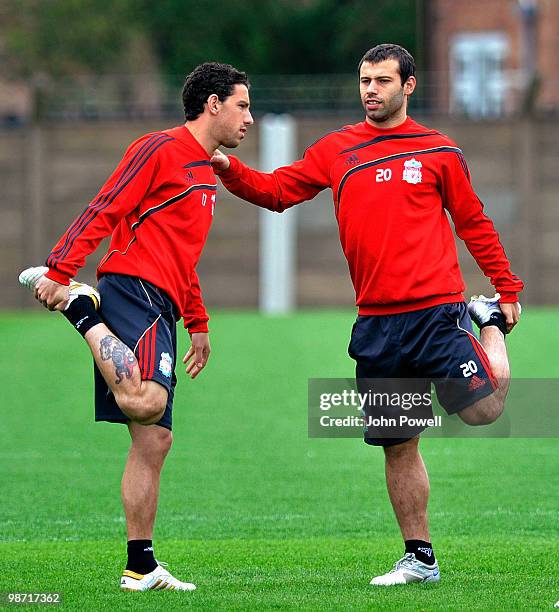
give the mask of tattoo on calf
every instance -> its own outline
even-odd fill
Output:
[[[119,384],[125,377],[129,379],[133,376],[136,359],[129,347],[113,336],[105,336],[100,342],[100,354],[103,361],[111,359],[115,368],[115,373],[117,377],[114,383]]]

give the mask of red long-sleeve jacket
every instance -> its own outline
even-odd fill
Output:
[[[484,213],[482,204],[471,186],[470,175],[462,152],[452,140],[407,118],[403,124],[389,129],[378,129],[365,122],[347,126],[325,136],[309,147],[302,160],[268,173],[257,172],[230,155],[230,169],[219,174],[222,182],[229,191],[257,205],[278,212],[311,198],[329,186],[332,190],[341,244],[349,266],[360,314],[388,314],[408,311],[463,300],[464,283],[459,267],[455,241],[447,215],[451,215],[458,236],[464,241],[481,269],[501,295],[501,302],[515,302],[524,284],[511,272],[508,260],[492,222]]]
[[[208,316],[203,303],[200,287],[195,269],[207,237],[214,213],[216,190],[216,180],[206,152],[185,126],[145,135],[132,144],[97,196],[67,230],[47,258],[47,277],[65,285],[84,264],[87,256],[94,251],[103,238],[112,234],[109,250],[100,262],[97,272],[98,278],[107,273],[120,273],[139,277],[152,283],[167,293],[184,319],[184,325],[191,333],[207,331]]]

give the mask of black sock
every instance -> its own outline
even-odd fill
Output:
[[[495,312],[490,315],[489,320],[485,323],[480,325],[480,330],[488,326],[496,326],[506,337],[507,331],[506,322],[506,318],[502,312]]]
[[[92,300],[89,296],[82,295],[73,300],[68,308],[62,313],[70,322],[79,333],[83,336],[95,325],[103,322],[96,310]]]
[[[151,540],[130,540],[127,545],[128,559],[126,569],[144,575],[151,572],[157,567],[157,563],[154,557],[152,542]]]
[[[420,540],[405,540],[405,552],[414,554],[417,560],[431,566],[435,562],[435,558],[431,543]]]

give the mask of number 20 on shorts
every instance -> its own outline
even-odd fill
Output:
[[[476,373],[477,373],[478,369],[477,364],[472,360],[468,360],[470,361],[460,364],[464,378],[465,377],[469,377]]]

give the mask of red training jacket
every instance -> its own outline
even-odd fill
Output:
[[[268,173],[256,172],[231,155],[229,170],[219,174],[222,182],[229,191],[259,206],[278,212],[309,199],[327,187],[332,188],[341,244],[349,266],[360,315],[399,313],[462,300],[465,286],[459,267],[455,241],[446,213],[450,213],[458,235],[465,243],[481,269],[501,295],[501,302],[516,302],[524,283],[511,273],[509,263],[493,224],[483,212],[483,206],[473,190],[468,169],[461,150],[447,136],[423,126],[408,118],[400,126],[388,129],[377,129],[366,122],[350,125],[326,135],[307,149],[302,160]]]
[[[214,212],[216,193],[216,179],[207,153],[185,126],[145,135],[132,144],[97,196],[67,230],[47,258],[47,277],[66,285],[105,236],[112,234],[109,250],[98,266],[97,277],[111,272],[135,276],[150,282],[166,292],[179,310],[190,333],[208,331],[207,322],[209,318],[204,307],[197,275],[195,270],[210,228]]]

